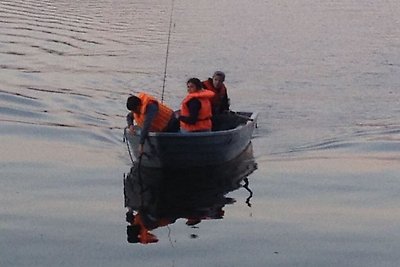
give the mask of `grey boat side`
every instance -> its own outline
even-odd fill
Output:
[[[141,159],[141,164],[146,167],[163,168],[169,167],[178,168],[182,168],[222,164],[233,159],[246,149],[251,140],[258,114],[257,113],[239,112],[237,116],[247,117],[246,122],[232,129],[208,132],[180,133],[150,132],[144,146],[144,154]],[[130,149],[138,160],[139,157],[138,152],[139,136],[126,131],[125,134]]]
[[[124,179],[124,188],[125,206],[136,210],[143,209],[157,213],[166,214],[172,218],[177,211],[186,212],[213,206],[218,203],[222,196],[243,186],[242,181],[257,169],[257,164],[254,158],[251,142],[246,149],[236,158],[224,164],[213,166],[207,168],[201,167],[186,169],[169,169],[147,168],[139,165],[136,161]],[[156,197],[159,201],[154,201]]]

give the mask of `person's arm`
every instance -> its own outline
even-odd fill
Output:
[[[150,129],[152,123],[159,110],[157,102],[153,102],[148,104],[146,109],[145,112],[145,118],[142,129],[141,128],[140,139],[140,144],[143,145]]]
[[[226,86],[225,89],[225,94],[222,96],[221,101],[220,107],[222,113],[223,110],[224,111],[228,111],[230,106],[230,104],[228,96]]]
[[[129,112],[126,117],[127,125],[129,128],[132,124],[133,126],[133,116],[132,112]]]
[[[221,104],[220,107],[221,111],[228,111],[230,106],[229,99],[226,93],[222,98],[221,100]]]
[[[200,109],[201,109],[201,103],[198,99],[194,98],[187,102],[187,105],[189,109],[189,116],[181,116],[180,115],[179,120],[184,122],[188,124],[194,124],[197,122]]]
[[[131,132],[132,133],[134,133],[134,129],[133,125],[134,127],[133,120],[134,120],[133,113],[131,112],[129,112],[126,117],[127,125],[127,126]]]

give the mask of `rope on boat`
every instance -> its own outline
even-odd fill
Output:
[[[172,20],[174,7],[174,0],[172,0],[171,3],[171,9],[170,18],[169,29],[167,45],[165,62],[164,73],[163,83],[161,99],[161,103],[163,103],[164,97],[165,86],[166,80],[167,71],[167,67],[169,52],[170,40],[172,24]]]
[[[124,131],[124,141],[127,145],[128,151],[132,164],[134,164],[134,159],[133,161],[132,153],[130,148],[128,139],[126,134],[127,128],[125,128]]]
[[[134,163],[136,162],[140,165],[139,166],[141,165],[141,160],[143,156],[150,157],[149,154],[145,153],[139,156],[138,160],[139,161],[135,161],[133,156],[132,155],[131,146],[130,148],[129,141],[127,135],[128,128],[127,126],[124,130],[124,134],[123,143],[124,141],[127,145],[128,152],[131,160],[132,164],[136,164]],[[151,143],[148,137],[147,136],[146,140],[151,148],[153,153],[155,153],[156,149],[154,145],[152,144]]]
[[[243,188],[244,188],[249,192],[249,196],[246,200],[245,202],[248,206],[249,207],[253,206],[252,205],[250,202],[251,198],[253,197],[253,193],[251,189],[249,187],[249,181],[247,176],[246,178],[244,178],[245,185],[244,183]]]
[[[145,191],[143,182],[141,174],[141,167],[142,155],[140,155],[138,160],[138,164],[137,171],[138,177],[140,188],[140,207],[143,208],[144,202],[144,195],[143,197],[144,191]]]

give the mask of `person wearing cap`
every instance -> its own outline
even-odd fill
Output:
[[[144,143],[149,131],[154,132],[175,132],[179,131],[179,123],[174,116],[174,112],[172,109],[156,100],[155,98],[145,93],[140,93],[136,96],[133,95],[128,97],[126,105],[128,110],[130,111],[127,116],[127,123],[129,130],[133,133],[135,132],[134,123],[141,128],[140,134],[139,149],[139,153],[143,155],[143,147]]]
[[[226,111],[229,111],[229,106],[230,106],[227,92],[227,88],[226,88],[224,83],[225,79],[225,73],[221,71],[217,71],[213,74],[212,78],[208,78],[208,79],[202,82],[204,88],[211,91],[215,93],[214,97],[211,100],[212,107],[212,111],[213,115],[221,114],[222,113]]]
[[[180,126],[181,132],[190,132],[211,131],[212,127],[212,120],[211,122],[212,112],[211,104],[210,100],[214,97],[215,93],[209,90],[204,90],[202,83],[198,78],[192,78],[187,81],[187,88],[188,94],[182,102],[181,107],[180,114],[177,114],[177,118],[180,122]]]

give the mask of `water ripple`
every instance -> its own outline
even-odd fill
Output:
[[[398,74],[399,58],[396,52],[398,47],[398,17],[384,5],[374,1],[364,8],[353,2],[338,1],[326,4],[321,2],[312,7],[307,3],[278,4],[274,2],[256,1],[250,7],[237,1],[240,7],[230,8],[219,2],[212,8],[204,2],[191,3],[185,2],[176,3],[172,33],[166,95],[167,103],[177,108],[185,93],[184,82],[192,74],[204,79],[216,68],[226,69],[228,86],[233,109],[256,109],[262,112],[256,141],[264,144],[260,146],[269,155],[276,153],[292,154],[336,150],[361,150],[362,144],[372,145],[366,149],[387,151],[392,144],[395,151],[399,132],[398,119]],[[147,91],[160,98],[168,33],[170,2],[160,1],[42,1],[2,0],[0,4],[0,21],[2,28],[0,35],[0,104],[0,120],[21,124],[66,127],[105,132],[111,136],[118,135],[118,128],[124,127],[125,99],[130,92]],[[228,22],[218,14],[223,8],[227,16],[238,19]],[[265,17],[265,8],[279,15]],[[296,23],[294,18],[306,18],[304,25]],[[360,10],[365,10],[365,16],[352,16]],[[248,7],[252,10],[252,16],[245,12]],[[360,49],[354,50],[355,44],[361,44]],[[346,27],[353,22],[358,27]],[[293,10],[281,8],[289,5]],[[295,9],[303,12],[291,13]],[[309,10],[317,10],[312,15]],[[387,116],[391,122],[384,121]],[[375,23],[382,20],[386,23]]]
[[[307,159],[307,153],[320,151],[322,153],[330,151],[342,152],[359,153],[363,153],[365,156],[371,154],[372,157],[394,158],[393,157],[392,153],[400,153],[400,125],[391,123],[377,122],[375,123],[369,123],[359,124],[359,126],[352,130],[352,133],[346,134],[302,144],[298,144],[289,148],[285,151],[275,152],[269,154],[272,156],[289,156],[302,157],[303,154]]]

